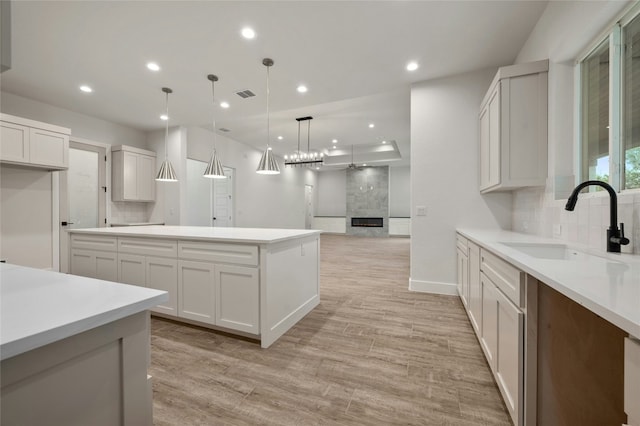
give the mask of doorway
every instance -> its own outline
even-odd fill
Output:
[[[227,167],[223,168],[226,179],[209,179],[202,176],[207,164],[201,161],[191,159],[187,159],[187,204],[186,225],[195,226],[234,227],[234,187],[235,169]]]
[[[69,229],[105,227],[106,223],[106,147],[96,144],[74,141],[69,142],[69,165],[68,170],[60,172],[60,203],[59,208],[60,216],[60,272],[69,272]]]

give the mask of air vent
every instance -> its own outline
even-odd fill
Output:
[[[222,132],[230,132],[230,129],[224,128],[219,128],[218,130]]]
[[[255,93],[248,89],[244,90],[236,91],[235,93],[239,96],[244,99],[255,96]]]

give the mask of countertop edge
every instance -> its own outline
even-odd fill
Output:
[[[88,234],[111,236],[132,237],[136,237],[160,239],[169,239],[197,241],[204,241],[245,244],[271,244],[289,240],[299,239],[322,234],[323,230],[304,230],[298,235],[290,235],[274,238],[252,238],[207,236],[166,234],[152,234],[144,231],[152,228],[149,226],[133,227],[116,227],[104,228],[72,229],[68,231],[69,233]],[[242,229],[254,229],[252,228],[239,228]]]
[[[164,292],[133,303],[104,312],[67,324],[52,329],[44,330],[39,333],[8,342],[3,343],[0,347],[0,360],[4,360],[64,339],[121,319],[149,309],[160,303],[168,301],[168,293]]]

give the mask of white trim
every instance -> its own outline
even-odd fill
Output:
[[[619,23],[622,25],[626,25],[630,21],[640,12],[640,5],[638,2],[634,1],[617,14],[615,18],[607,24],[603,30],[590,40],[593,40],[577,55],[576,64],[580,64],[587,57],[608,37],[615,26]]]
[[[609,120],[609,182],[616,192],[620,192],[622,185],[622,176],[620,167],[621,159],[621,141],[620,137],[621,133],[620,128],[622,123],[621,110],[621,86],[622,82],[621,69],[621,27],[617,23],[612,29],[609,41],[610,46],[609,97]]]
[[[56,171],[51,173],[52,201],[52,270],[58,272],[60,271],[60,216],[59,212],[60,200],[60,193],[59,176],[60,172]]]
[[[454,283],[443,283],[439,282],[427,281],[415,280],[410,278],[409,283],[409,290],[411,291],[429,293],[435,294],[452,295],[458,295],[457,289],[457,285]]]

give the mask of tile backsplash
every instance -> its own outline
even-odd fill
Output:
[[[124,223],[147,222],[149,216],[147,203],[127,202],[111,202],[111,223]]]
[[[519,190],[513,192],[512,223],[513,231],[557,239],[570,243],[577,243],[594,249],[606,251],[606,231],[610,224],[609,195],[605,192],[580,194],[575,210],[571,212],[565,210],[566,199],[554,200],[553,186],[548,184],[546,188],[536,188]],[[624,223],[625,229],[625,236],[631,240],[630,244],[622,247],[622,252],[640,255],[640,191],[618,193],[618,222]]]

